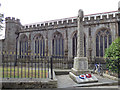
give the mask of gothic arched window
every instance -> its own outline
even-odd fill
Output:
[[[75,33],[72,39],[72,53],[73,57],[76,57],[77,55],[77,33]],[[86,57],[86,38],[84,33],[84,57]]]
[[[20,38],[20,57],[24,56],[22,55],[27,55],[28,53],[28,37],[26,35],[22,35]]]
[[[55,34],[54,32],[52,43],[52,54],[54,55],[58,55],[56,56],[60,55],[58,56],[63,55],[64,55],[64,40],[61,33],[57,32]]]
[[[112,42],[112,37],[110,31],[108,30],[102,29],[104,30],[100,30],[96,35],[96,56],[99,57],[103,57],[105,52],[105,49],[109,47],[109,46]]]
[[[43,36],[41,34],[37,34],[34,38],[34,50],[36,51],[34,51],[36,55],[44,56],[45,52],[45,42]]]
[[[77,33],[75,33],[72,39],[72,47],[73,47],[72,51],[73,57],[76,57],[77,55]]]

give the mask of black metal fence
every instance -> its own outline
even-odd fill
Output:
[[[2,57],[2,73],[3,73],[2,77],[5,78],[49,78],[53,79],[53,69],[71,69],[73,66],[73,58],[62,56],[48,56],[26,55],[17,55],[14,53],[9,54],[7,53],[2,53],[3,54],[0,54],[1,59]]]
[[[42,57],[38,56],[32,59],[30,58],[33,58],[27,55],[24,55],[23,58],[20,58],[19,57],[21,56],[17,56],[20,59],[17,59],[16,61],[16,56],[17,55],[9,55],[5,54],[7,55],[2,55],[2,64],[3,78],[51,78],[49,77],[51,69],[49,58],[48,56],[44,57]]]
[[[73,67],[73,63],[74,59],[72,57],[60,56],[52,56],[52,60],[53,68],[56,69],[71,69]]]

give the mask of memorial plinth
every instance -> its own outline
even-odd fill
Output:
[[[88,61],[87,57],[75,57],[74,60],[74,65],[72,66],[74,66],[71,71],[74,73],[72,74],[78,75],[82,74],[85,73],[83,74],[91,73],[89,69],[88,68]]]
[[[83,23],[83,19],[84,15],[82,10],[80,9],[78,13],[78,19],[77,17],[78,23],[78,31],[77,38],[78,36],[77,43],[78,41],[77,46],[77,57],[74,58],[74,64],[73,68],[72,68],[70,73],[69,74],[70,78],[74,80],[75,82],[80,83],[95,82],[99,80],[92,74],[91,73],[91,72],[88,68],[88,61],[87,57],[84,57],[84,48],[83,50],[84,46],[84,35],[83,28],[84,30]],[[89,75],[90,75],[90,77],[86,76]]]

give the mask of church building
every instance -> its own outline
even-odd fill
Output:
[[[22,58],[22,55],[31,55],[48,56],[46,55],[52,56],[50,55],[59,56],[67,56],[68,58],[72,58],[76,57],[77,53],[77,32],[78,34],[77,27],[78,27],[77,20],[77,16],[75,17],[65,18],[61,19],[48,21],[44,22],[22,25],[19,19],[15,19],[14,17],[6,17],[5,20],[5,38],[4,40],[0,40],[0,47],[1,51],[0,52],[10,53],[11,52],[21,56],[17,59]],[[83,28],[84,34],[84,42],[84,57],[87,57],[89,62],[93,62],[96,60],[103,60],[106,48],[108,48],[113,41],[119,36],[120,36],[120,14],[119,10],[116,11],[114,11],[101,13],[86,15],[85,14],[82,23],[83,21],[84,30]]]

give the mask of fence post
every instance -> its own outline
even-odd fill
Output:
[[[52,55],[50,58],[51,70],[51,79],[53,79],[53,59],[52,61],[53,57]]]
[[[3,74],[2,73],[4,79],[4,63],[5,63],[4,60],[4,56],[3,51],[1,55],[2,55],[2,64],[3,64],[2,68],[3,68],[2,72]]]

